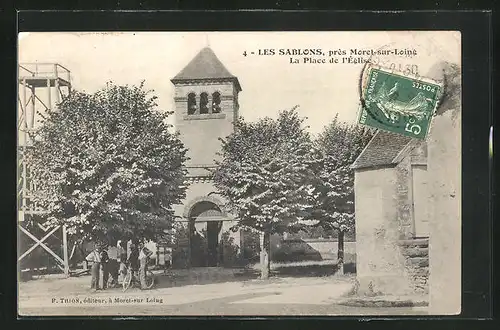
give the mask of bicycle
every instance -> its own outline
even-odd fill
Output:
[[[140,287],[140,280],[133,274],[134,272],[129,269],[127,269],[127,273],[125,275],[122,284],[123,288],[123,292],[130,288],[131,285],[139,285]],[[146,270],[146,289],[151,289],[154,285],[156,281],[155,276],[150,270]]]

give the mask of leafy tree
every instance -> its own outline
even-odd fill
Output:
[[[174,219],[172,205],[180,203],[185,194],[183,165],[186,159],[186,151],[177,135],[171,133],[165,119],[171,113],[161,112],[156,109],[155,96],[144,90],[143,86],[118,86],[108,83],[107,87],[92,94],[74,92],[60,104],[58,110],[50,113],[37,133],[37,138],[27,155],[36,188],[35,198],[48,212],[48,223],[66,225],[70,233],[82,239],[88,238],[100,241],[129,237],[153,240],[170,228]]]
[[[316,168],[316,177],[314,194],[316,198],[316,202],[311,213],[311,218],[319,220],[319,225],[326,229],[334,229],[338,231],[338,264],[339,272],[343,274],[343,262],[344,240],[345,232],[354,232],[354,171],[350,167],[369,141],[373,135],[371,130],[357,125],[350,125],[339,122],[336,116],[333,121],[328,125],[318,137],[315,142],[322,155],[322,159]]]
[[[235,123],[235,131],[222,142],[221,160],[217,162],[217,166],[213,173],[215,184],[221,194],[228,201],[227,208],[238,220],[238,227],[252,228],[261,232],[263,236],[263,256],[262,278],[268,278],[270,269],[270,234],[288,231],[295,231],[304,226],[302,222],[312,202],[310,178],[314,177],[313,166],[315,162],[312,141],[303,124],[304,119],[299,117],[296,108],[280,112],[277,120],[265,118],[253,123],[245,122],[242,118]]]

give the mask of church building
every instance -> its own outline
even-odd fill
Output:
[[[231,74],[210,48],[206,47],[201,50],[176,76],[171,79],[175,90],[174,98],[175,104],[175,128],[180,134],[180,139],[188,150],[187,155],[189,159],[186,164],[188,172],[188,185],[185,199],[182,204],[175,207],[175,214],[188,232],[185,239],[178,242],[177,251],[184,251],[182,256],[173,259],[173,267],[214,267],[220,265],[222,250],[220,244],[222,233],[229,232],[236,245],[240,246],[240,233],[228,230],[237,223],[228,214],[224,213],[222,206],[224,202],[217,192],[210,175],[210,169],[214,168],[217,155],[221,147],[220,138],[226,137],[232,133],[234,128],[234,122],[238,117],[239,110],[238,95],[242,90],[237,77]]]

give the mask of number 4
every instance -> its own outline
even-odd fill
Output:
[[[243,53],[243,56],[247,57],[245,56],[247,56],[247,52],[245,50]]]

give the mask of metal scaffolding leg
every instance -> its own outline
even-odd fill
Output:
[[[41,118],[45,118],[40,112],[54,111],[60,101],[71,92],[71,79],[69,70],[58,64],[25,63],[18,66],[19,83],[18,108],[19,113],[18,117],[19,141],[18,171],[19,176],[18,185],[18,196],[19,200],[18,209],[18,267],[21,271],[19,262],[27,256],[39,246],[50,254],[56,261],[58,266],[68,277],[70,273],[69,267],[67,226],[46,227],[42,224],[45,211],[38,208],[30,193],[35,189],[30,178],[30,169],[24,158],[26,150],[33,147],[34,135]],[[57,253],[48,246],[47,239],[60,229],[62,230],[62,259],[58,248]],[[30,238],[36,243],[30,247],[23,253],[21,251],[20,240],[21,232]],[[24,225],[28,221],[34,221],[43,232],[36,235]],[[66,95],[63,94],[63,88],[67,90]],[[53,90],[56,94],[53,99]]]

